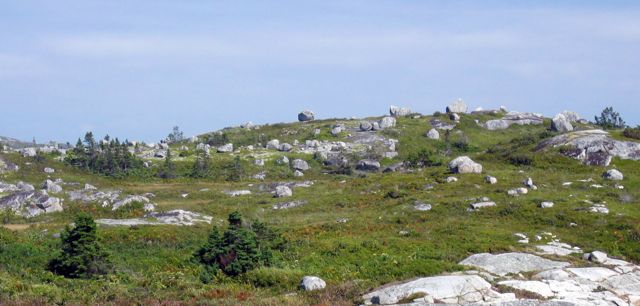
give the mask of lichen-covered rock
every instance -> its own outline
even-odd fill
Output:
[[[313,121],[315,118],[315,113],[309,110],[304,110],[306,111],[303,111],[298,114],[298,119],[300,122]]]

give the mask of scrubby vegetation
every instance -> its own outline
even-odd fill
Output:
[[[640,140],[640,126],[638,126],[634,128],[628,127],[623,131],[623,135],[626,137],[634,139]]]

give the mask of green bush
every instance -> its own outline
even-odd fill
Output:
[[[266,288],[270,288],[283,291],[288,291],[295,290],[299,285],[300,281],[304,275],[303,271],[268,267],[263,267],[247,272],[244,276],[245,281],[256,287]]]
[[[217,228],[213,228],[205,245],[196,252],[194,256],[199,262],[205,266],[204,275],[200,278],[206,282],[214,279],[216,274],[220,271],[229,276],[236,276],[242,274],[259,267],[272,265],[273,259],[273,250],[280,248],[284,245],[284,241],[277,232],[270,229],[263,224],[258,222],[254,223],[251,228],[246,228],[242,226],[242,220],[241,215],[237,212],[233,212],[228,216],[229,225],[226,231],[221,235]]]
[[[634,128],[627,127],[623,132],[623,135],[626,137],[634,139],[640,140],[640,126],[638,126]]]
[[[410,154],[407,160],[410,167],[427,167],[438,166],[442,165],[442,161],[439,160],[432,151],[423,148],[420,151]]]
[[[97,275],[103,275],[108,273],[111,269],[111,264],[107,254],[98,242],[96,225],[92,217],[86,214],[79,214],[75,220],[75,226],[71,229],[68,225],[61,235],[61,253],[49,262],[48,269],[57,274],[70,278],[91,278]]]

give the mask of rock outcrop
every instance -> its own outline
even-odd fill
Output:
[[[543,141],[535,149],[539,151],[551,148],[563,147],[560,151],[563,155],[576,159],[587,165],[591,165],[608,166],[614,156],[623,159],[640,160],[640,143],[628,141],[622,141],[611,138],[608,133],[602,130],[584,130],[582,131],[576,131],[560,135],[554,137]]]
[[[119,219],[97,219],[96,223],[101,225],[110,226],[128,226],[151,225],[167,225],[190,226],[194,225],[197,223],[205,223],[210,224],[213,218],[209,216],[189,211],[179,209],[163,212],[152,212],[147,214],[141,218]]]
[[[497,130],[506,129],[513,125],[539,125],[543,124],[544,118],[543,116],[539,114],[518,112],[509,112],[501,119],[496,119],[487,121],[483,125],[486,129],[491,130]]]

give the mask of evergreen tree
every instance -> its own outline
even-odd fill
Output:
[[[244,169],[242,165],[240,156],[235,156],[235,157],[232,163],[228,166],[226,179],[229,181],[241,181],[244,176]]]
[[[190,175],[190,177],[197,178],[205,178],[209,176],[210,172],[210,167],[209,158],[204,150],[198,150]]]
[[[172,150],[168,149],[167,150],[163,167],[159,174],[160,177],[166,179],[171,179],[176,177],[176,173],[175,166],[172,160],[171,151]]]
[[[107,274],[111,269],[111,264],[109,260],[108,255],[102,248],[98,241],[97,234],[96,225],[92,217],[86,214],[79,214],[75,220],[75,226],[71,229],[68,225],[61,235],[61,253],[49,262],[48,269],[57,274],[70,278],[90,278],[97,275]]]
[[[197,251],[194,255],[199,262],[205,266],[205,275],[201,278],[207,283],[217,271],[221,271],[225,274],[231,276],[236,276],[261,266],[268,266],[272,264],[273,250],[284,246],[284,241],[279,234],[271,230],[261,223],[255,222],[251,228],[246,228],[242,226],[242,217],[238,212],[234,212],[229,215],[228,219],[229,225],[226,231],[221,235],[217,228],[213,228],[205,245]]]
[[[167,143],[173,143],[178,142],[184,140],[184,135],[182,131],[181,132],[178,126],[174,126],[172,132],[167,137]]]
[[[600,116],[595,116],[595,124],[600,126],[605,129],[618,129],[626,127],[626,123],[621,117],[619,113],[614,111],[612,107],[606,107],[602,112]]]
[[[74,148],[70,152],[64,160],[69,164],[79,168],[91,170],[91,171],[109,176],[116,177],[127,175],[130,170],[142,168],[143,162],[129,151],[126,143],[121,143],[118,138],[112,139],[107,135],[98,145],[95,141],[91,132],[85,133],[84,142],[79,138]]]

